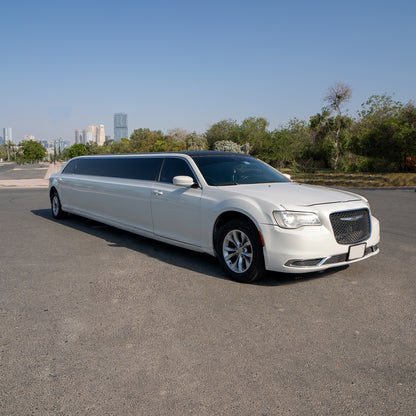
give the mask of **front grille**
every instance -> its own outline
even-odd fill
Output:
[[[354,244],[365,240],[370,234],[370,218],[368,209],[361,209],[359,210],[344,211],[330,214],[330,220],[336,240],[339,244]]]

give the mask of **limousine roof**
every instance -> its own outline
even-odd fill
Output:
[[[247,156],[251,157],[252,156],[243,153],[239,153],[220,151],[211,151],[206,150],[202,151],[192,151],[170,152],[156,152],[138,153],[116,154],[102,154],[83,156],[79,157],[86,158],[109,157],[129,156],[130,157],[149,155],[157,157],[157,156],[172,155],[187,155],[193,158],[195,157],[208,156]]]

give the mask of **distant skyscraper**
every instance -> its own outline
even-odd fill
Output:
[[[87,132],[92,133],[92,142],[97,142],[97,127],[95,125],[91,125],[87,127]]]
[[[75,144],[82,143],[82,135],[80,131],[79,130],[75,130]]]
[[[114,141],[116,142],[120,142],[122,138],[128,138],[128,137],[127,114],[123,113],[115,113],[114,116]]]
[[[99,124],[97,127],[97,133],[96,140],[98,145],[100,146],[104,145],[105,139],[105,129],[103,124]]]
[[[0,144],[5,144],[4,138],[0,136]]]
[[[8,127],[10,128],[3,128],[3,137],[4,143],[7,143],[9,141],[13,141],[12,132],[12,128]]]

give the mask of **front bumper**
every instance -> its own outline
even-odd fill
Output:
[[[348,256],[350,245],[340,244],[336,242],[331,226],[312,226],[304,227],[294,230],[286,230],[274,225],[265,225],[262,229],[262,234],[265,242],[264,251],[265,266],[267,270],[290,273],[304,273],[317,271],[340,266],[360,261],[373,256],[379,253],[380,231],[379,221],[375,218],[371,216],[371,235],[364,241],[359,244],[366,244],[363,257],[348,260]]]

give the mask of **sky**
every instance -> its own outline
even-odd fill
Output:
[[[73,142],[75,129],[83,129],[90,125],[104,124],[108,135],[113,136],[113,113],[127,112],[129,133],[138,128],[167,131],[176,128],[203,133],[214,123],[226,119],[241,121],[249,117],[265,117],[271,130],[282,126],[293,118],[304,120],[321,111],[327,89],[338,81],[352,86],[352,98],[346,108],[353,117],[370,95],[387,94],[404,103],[416,99],[416,2],[408,0],[383,1],[259,0],[169,0],[70,0],[0,0],[1,27],[0,48],[0,128],[12,126],[14,142],[19,142],[25,135],[34,135],[37,140],[62,137]]]

